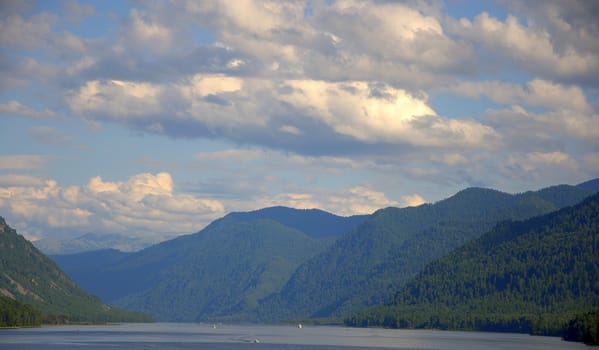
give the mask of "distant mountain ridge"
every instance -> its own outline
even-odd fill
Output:
[[[248,319],[260,300],[279,289],[299,264],[329,246],[341,232],[344,227],[351,227],[364,218],[357,216],[345,218],[318,210],[303,210],[281,207],[275,207],[247,213],[232,213],[213,222],[197,234],[183,236],[158,244],[135,253],[119,254],[113,251],[91,252],[68,256],[57,256],[53,257],[67,272],[85,288],[116,305],[152,313],[162,320],[175,321],[192,321],[216,318],[225,319]],[[85,266],[85,260],[94,260],[103,262]]]
[[[60,317],[72,321],[101,322],[136,321],[146,321],[151,320],[150,316],[125,311],[103,304],[100,299],[86,292],[80,288],[68,277],[58,267],[53,261],[44,255],[28,241],[20,235],[5,222],[4,218],[0,217],[0,295],[31,305],[45,314],[46,320],[51,317]]]
[[[274,220],[284,225],[301,231],[314,238],[333,237],[344,233],[365,219],[369,215],[356,215],[344,217],[329,213],[319,209],[296,209],[280,206],[275,206],[248,212],[233,212],[226,215],[241,221],[255,220],[260,218]],[[133,252],[138,251],[160,242],[155,239],[145,239],[138,237],[129,237],[124,235],[116,234],[89,233],[73,238],[59,238],[53,237],[40,239],[32,243],[45,254],[52,255],[67,255],[109,249],[113,249],[125,252]]]
[[[544,334],[560,334],[563,330],[563,326],[576,316],[599,307],[599,215],[599,193],[574,206],[523,221],[501,223],[488,233],[430,264],[414,279],[401,288],[390,304],[374,308],[354,315],[346,320],[348,325],[423,328],[464,329],[521,332]]]
[[[159,242],[155,240],[151,240],[115,234],[88,233],[74,238],[57,238],[53,237],[40,239],[32,243],[44,253],[49,255],[66,254],[74,254],[83,252],[107,249],[114,249],[127,252],[137,251]]]
[[[227,215],[242,221],[261,219],[269,219],[298,230],[312,237],[318,238],[338,236],[345,233],[366,219],[369,215],[356,215],[344,217],[329,213],[319,209],[296,209],[280,206],[276,206],[248,212],[234,212]]]
[[[89,281],[97,279],[96,272],[107,266],[114,264],[133,254],[132,252],[124,252],[114,249],[101,249],[103,250],[88,251],[74,254],[56,255],[49,255],[50,258],[68,274],[71,279],[82,282],[84,284],[78,283],[83,289],[90,290],[97,289],[88,285]],[[109,285],[105,288],[111,288]]]

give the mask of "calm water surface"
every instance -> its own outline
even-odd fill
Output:
[[[305,326],[301,329],[289,326],[225,325],[199,324],[153,323],[155,324],[128,324],[109,326],[71,326],[45,327],[32,329],[0,330],[0,349],[64,349],[68,350],[81,349],[209,349],[226,349],[241,350],[248,349],[321,350],[386,349],[459,350],[470,349],[484,350],[515,349],[543,350],[550,349],[587,349],[584,344],[565,342],[555,337],[541,337],[518,334],[414,330],[362,329],[338,327],[316,326]]]

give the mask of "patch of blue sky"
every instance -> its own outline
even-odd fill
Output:
[[[17,154],[29,154],[37,152],[37,148],[30,142],[26,142],[25,138],[26,134],[25,130],[33,125],[32,121],[18,117],[13,117],[6,115],[0,115],[0,137],[1,141],[0,154],[6,155]]]
[[[195,23],[192,30],[192,41],[194,45],[203,46],[207,46],[213,44],[219,40],[213,35],[213,34],[210,30]]]
[[[9,88],[11,89],[3,89],[1,90],[0,99],[0,104],[4,104],[9,102],[10,101],[16,101],[24,105],[26,101],[33,100],[32,98],[27,99],[25,94],[24,96],[23,94],[23,90],[14,88]],[[5,118],[5,116],[0,116],[0,118]]]
[[[447,0],[445,4],[445,10],[447,11],[448,15],[457,19],[466,18],[472,21],[477,16],[484,12],[486,12],[503,21],[509,14],[505,6],[498,1],[463,0]]]
[[[308,176],[304,173],[299,173],[295,170],[287,171],[282,170],[276,174],[288,180],[292,183],[299,186],[313,187],[333,189],[345,189],[369,183],[372,180],[373,172],[366,169],[362,170],[353,170],[342,172],[340,170],[334,173],[323,169],[322,171],[315,170]]]
[[[46,1],[37,1],[31,13],[33,15],[45,12],[59,15],[67,20],[61,20],[56,23],[55,28],[56,32],[66,31],[74,33],[79,37],[86,39],[102,37],[109,35],[114,25],[127,16],[130,10],[130,7],[127,1],[104,1],[100,0],[92,1],[79,1],[79,7],[83,7],[89,5],[93,7],[93,13],[87,14],[82,14],[82,18],[70,18],[66,12],[67,1],[59,0],[50,0]]]
[[[80,22],[74,25],[70,25],[64,29],[73,32],[78,36],[84,39],[95,39],[109,36],[114,32],[114,27],[110,25],[107,25],[107,22],[118,22],[119,20],[115,15],[107,15],[104,13],[99,13],[87,17]]]
[[[63,7],[64,1],[54,0],[50,0],[46,1],[39,1],[32,4],[33,6],[28,7],[26,11],[24,11],[24,15],[36,15],[44,12],[51,13],[62,13],[64,6]]]
[[[313,16],[313,8],[310,6],[308,6],[304,8],[304,18],[309,18]]]
[[[83,185],[91,178],[98,175],[114,180],[122,180],[122,173],[135,174],[141,172],[149,172],[154,173],[183,167],[193,160],[193,155],[201,151],[213,151],[230,147],[219,142],[199,140],[173,139],[158,135],[132,131],[119,125],[106,123],[96,130],[87,122],[70,120],[66,122],[60,119],[44,120],[35,120],[6,116],[2,116],[2,129],[0,133],[4,147],[0,150],[0,154],[12,155],[17,154],[23,155],[32,154],[51,156],[59,155],[50,159],[42,170],[49,178],[57,179],[58,183]],[[63,136],[69,141],[52,143],[50,140],[40,141],[30,131],[41,128],[57,130],[59,136]]]
[[[595,105],[594,107],[599,109],[599,89],[584,89],[583,92],[585,95],[587,99],[587,101],[590,101],[590,103],[594,103]]]
[[[500,63],[502,61],[490,53],[485,51],[478,47],[478,55],[480,58],[478,71],[476,75],[471,76],[466,80],[471,81],[501,81],[505,83],[511,83],[522,84],[536,78],[532,73],[523,69],[519,68],[514,65],[507,66]]]
[[[503,108],[504,106],[496,103],[485,97],[480,97],[474,98],[465,96],[461,96],[451,92],[436,92],[429,97],[428,104],[441,116],[451,118],[456,118],[460,119],[464,118],[481,120],[486,110],[491,109]]]
[[[47,53],[45,49],[39,48],[35,49],[18,47],[12,47],[8,48],[2,47],[0,50],[0,54],[7,57],[4,58],[7,62],[9,58],[23,63],[27,60],[31,60],[32,59],[38,62],[57,62],[57,59],[52,55]]]
[[[132,131],[119,125],[111,124],[103,124],[101,130],[86,133],[84,145],[93,153],[93,157],[85,157],[80,160],[89,164],[78,165],[79,168],[94,169],[86,174],[80,174],[78,178],[89,178],[99,174],[105,175],[109,179],[122,179],[122,173],[135,174],[141,172],[155,173],[165,171],[170,172],[183,169],[193,161],[195,154],[201,151],[212,151],[228,147],[219,143],[201,140],[167,138],[161,135]],[[62,175],[58,168],[56,174],[52,175],[57,178]],[[185,174],[184,170],[178,174]],[[106,140],[113,140],[107,143]]]
[[[451,92],[441,92],[430,95],[429,104],[440,116],[459,119],[473,119],[485,122],[485,111],[497,109],[510,109],[511,105],[497,103],[485,96],[475,97],[461,96]],[[528,112],[535,113],[544,113],[548,111],[548,108],[541,106],[526,105],[525,108]],[[516,105],[520,104],[517,100],[512,104]]]

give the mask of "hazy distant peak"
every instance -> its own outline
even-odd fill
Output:
[[[314,237],[324,237],[337,236],[347,232],[365,219],[368,215],[357,215],[348,217],[344,217],[333,214],[320,209],[298,209],[281,206],[274,206],[248,212],[234,212],[227,215],[226,218],[233,218],[240,221],[250,221],[260,219],[268,219],[303,232],[308,235]]]
[[[290,215],[313,214],[318,214],[327,215],[341,217],[341,216],[319,209],[315,208],[301,208],[301,209],[283,206],[273,206],[245,212],[232,212],[226,216],[233,216],[237,218],[243,218],[247,216],[262,216],[264,217],[280,215]]]
[[[510,194],[495,189],[482,187],[469,187],[458,192],[453,196],[448,198],[452,198],[460,196],[470,196],[477,195],[475,196],[486,195],[491,194],[499,196],[510,196]]]

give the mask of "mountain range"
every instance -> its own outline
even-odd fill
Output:
[[[356,215],[346,220],[340,220],[340,217],[315,209],[308,209],[291,211],[284,207],[278,206],[247,212],[236,212],[229,214],[241,221],[260,218],[269,218],[303,232],[309,232],[314,236],[334,236],[348,231],[355,223],[364,219],[367,215]],[[96,233],[89,233],[74,237],[52,236],[33,241],[34,245],[44,253],[48,255],[67,255],[102,250],[116,250],[124,252],[131,252],[138,251],[160,242],[159,237],[135,237],[118,234]]]
[[[83,235],[75,237],[47,237],[32,242],[39,250],[48,255],[57,255],[74,254],[83,252],[107,249],[113,249],[125,252],[130,252],[137,251],[162,241],[157,238],[149,238],[132,237],[119,234],[88,233]]]
[[[318,210],[304,210],[276,207],[245,213],[232,213],[213,222],[200,232],[170,240],[133,253],[111,251],[91,252],[68,256],[53,256],[54,260],[83,288],[101,297],[105,302],[125,308],[149,313],[164,321],[200,321],[204,320],[273,322],[294,319],[328,317],[339,318],[387,301],[430,263],[482,235],[504,220],[521,220],[552,212],[579,202],[596,191],[598,181],[573,186],[563,185],[519,194],[509,194],[482,188],[469,188],[441,202],[408,208],[384,208],[368,216],[341,217]]]

